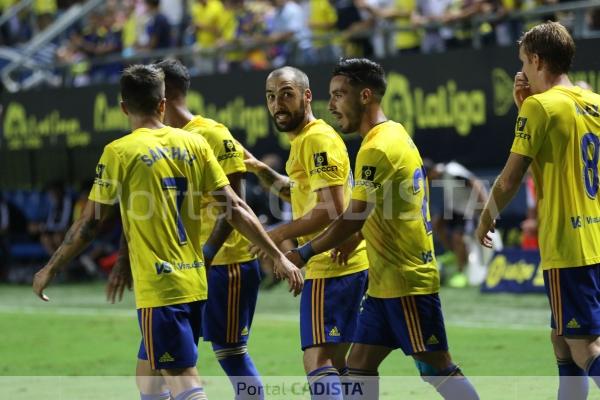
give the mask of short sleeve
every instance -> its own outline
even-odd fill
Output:
[[[352,199],[364,201],[372,203],[376,202],[377,197],[383,190],[384,184],[392,178],[394,170],[385,153],[378,149],[371,148],[360,150],[357,156],[355,174],[355,186],[352,193]]]
[[[205,132],[203,135],[209,144],[218,162],[226,175],[239,172],[246,172],[246,168],[243,159],[243,148],[226,127],[222,126]]]
[[[343,185],[346,184],[349,165],[349,161],[346,147],[333,141],[329,135],[317,134],[312,134],[304,139],[300,153],[302,165],[308,178],[311,191],[315,191],[327,187]]]
[[[112,147],[106,146],[100,159],[96,167],[96,172],[93,186],[90,192],[89,199],[96,202],[109,205],[113,205],[119,202],[124,176],[123,166],[117,153]]]
[[[202,181],[202,191],[207,192],[211,192],[221,188],[229,184],[227,177],[212,151],[207,147],[203,151],[205,164],[204,162]]]
[[[537,99],[529,97],[522,105],[515,127],[515,136],[511,150],[511,152],[533,158],[537,155],[546,137],[548,117],[543,107]]]

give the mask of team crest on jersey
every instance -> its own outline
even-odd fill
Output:
[[[527,122],[527,118],[525,117],[518,117],[516,125],[516,131],[521,132],[523,132],[526,124]]]
[[[366,180],[373,181],[374,179],[375,174],[376,170],[376,167],[370,166],[366,166],[366,165],[362,167],[361,178],[362,180]]]
[[[318,153],[314,153],[313,156],[314,163],[315,167],[319,167],[326,166],[328,165],[327,154],[326,152],[322,152]]]
[[[102,176],[106,167],[104,164],[97,164],[96,169],[96,173],[95,178],[98,179],[102,179]]]
[[[233,140],[223,140],[224,145],[225,149],[225,152],[232,152],[236,151],[236,148],[234,143]]]

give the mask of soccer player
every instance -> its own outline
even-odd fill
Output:
[[[256,304],[260,279],[260,269],[257,259],[248,251],[249,241],[238,232],[232,229],[224,217],[219,218],[216,207],[209,207],[214,200],[204,195],[201,204],[200,222],[202,222],[199,242],[204,244],[203,250],[205,263],[211,266],[207,275],[209,295],[205,306],[202,327],[204,341],[210,341],[220,364],[231,380],[236,394],[236,398],[247,398],[239,391],[244,388],[258,394],[263,398],[264,392],[260,376],[247,350],[247,345]],[[232,188],[240,198],[244,199],[242,179],[246,169],[243,159],[243,150],[225,126],[210,119],[197,115],[193,115],[186,105],[186,97],[190,84],[190,76],[186,67],[177,60],[169,59],[155,64],[165,73],[165,93],[167,101],[165,112],[165,124],[198,134],[205,138],[226,175]],[[117,274],[129,274],[129,264],[123,261],[115,270]],[[115,285],[116,281],[110,280],[108,284],[108,293],[122,292],[122,286]]]
[[[476,233],[482,245],[490,247],[492,242],[487,233],[494,230],[496,217],[507,205],[518,190],[523,177],[531,164],[537,193],[538,227],[541,258],[545,285],[551,309],[551,338],[560,376],[558,398],[575,400],[587,398],[588,385],[587,373],[600,385],[600,265],[600,227],[598,223],[600,215],[598,166],[600,146],[600,95],[572,85],[567,75],[575,53],[575,44],[567,30],[560,23],[548,22],[536,26],[524,34],[519,41],[519,57],[523,68],[515,75],[514,96],[519,112],[515,128],[515,136],[509,157],[503,170],[493,186],[491,196],[482,213]]]
[[[292,67],[283,67],[270,73],[266,81],[266,101],[269,112],[278,130],[287,133],[291,142],[290,154],[286,164],[287,176],[280,175],[248,153],[247,167],[249,171],[257,175],[263,186],[276,189],[280,197],[292,203],[293,221],[278,226],[268,233],[277,245],[287,239],[296,239],[302,244],[322,231],[349,203],[352,184],[352,176],[347,150],[343,141],[331,126],[313,116],[311,106],[312,96],[308,78],[304,72]],[[306,265],[306,282],[301,296],[300,315],[300,328],[304,367],[310,384],[313,399],[320,399],[315,387],[324,388],[329,385],[340,387],[339,373],[345,366],[345,357],[355,330],[359,306],[366,287],[368,264],[365,245],[361,237],[355,235],[343,251],[347,256],[345,263],[339,264],[326,254],[316,257]],[[326,399],[342,399],[341,395]]]
[[[433,385],[445,399],[460,400],[479,399],[475,390],[450,357],[439,296],[439,277],[434,255],[429,216],[426,178],[419,151],[401,124],[388,120],[380,105],[386,89],[385,75],[381,66],[365,58],[341,60],[334,69],[329,89],[330,95],[329,110],[339,122],[342,133],[358,132],[363,138],[356,160],[356,182],[349,207],[324,232],[288,254],[297,266],[312,261],[313,257],[338,245],[360,230],[366,241],[370,268],[367,296],[362,305],[357,328],[347,362],[350,383],[356,375],[368,377],[362,399],[378,399],[378,367],[391,351],[400,347],[405,354],[412,356],[423,379]]]
[[[227,207],[226,220],[271,256],[276,266],[287,271],[292,290],[301,290],[302,279],[296,268],[288,262],[262,229],[256,216],[234,192],[205,139],[200,136],[162,125],[165,108],[163,71],[151,66],[136,65],[126,69],[121,78],[122,111],[128,116],[133,132],[107,145],[96,168],[95,182],[82,216],[70,229],[64,241],[45,267],[34,276],[33,291],[46,302],[48,298],[43,292],[56,273],[93,240],[102,221],[109,216],[115,204],[119,203],[125,237],[128,241],[138,315],[143,338],[138,357],[137,373],[142,399],[200,400],[206,398],[196,371],[197,343],[201,331],[202,311],[207,295],[206,275],[199,240],[202,221],[198,218],[201,206],[200,192],[210,193],[215,200]],[[162,375],[170,392],[152,390],[158,378],[146,380],[141,377],[157,377]]]

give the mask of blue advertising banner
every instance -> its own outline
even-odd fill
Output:
[[[544,293],[543,273],[540,264],[540,255],[538,251],[527,251],[519,249],[507,249],[496,253],[489,264],[486,278],[481,287],[481,291],[485,293],[507,292],[510,293]]]

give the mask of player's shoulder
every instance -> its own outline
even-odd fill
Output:
[[[210,141],[213,140],[232,140],[233,136],[227,127],[223,124],[212,119],[200,116],[196,116],[184,129],[192,133],[201,135]]]
[[[310,123],[304,134],[299,137],[303,145],[322,142],[330,146],[341,146],[345,147],[345,144],[335,129],[324,121],[320,119]]]

